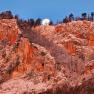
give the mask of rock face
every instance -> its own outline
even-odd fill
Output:
[[[73,22],[62,24],[57,25],[53,27],[54,28],[47,26],[49,27],[41,27],[35,28],[35,32],[37,29],[37,32],[34,37],[37,37],[38,34],[39,38],[40,39],[36,38],[38,39],[33,38],[34,33],[31,32],[31,36],[32,42],[34,42],[43,46],[50,51],[51,55],[55,58],[56,64],[59,66],[63,65],[65,69],[65,75],[66,75],[69,82],[71,86],[83,85],[81,84],[85,81],[83,80],[88,81],[89,79],[94,77],[94,72],[93,59],[94,46],[93,42],[94,34],[94,22],[86,21],[73,21]],[[45,43],[40,41],[45,40]],[[46,28],[45,30],[43,29]],[[49,31],[46,30],[48,29]],[[61,49],[60,51],[58,50]],[[94,87],[94,84],[93,85]]]
[[[94,92],[94,59],[93,61],[94,51],[94,23],[92,22],[84,21],[80,21],[72,22],[64,24],[60,24],[55,26],[38,26],[34,28],[29,32],[25,31],[23,33],[19,27],[18,27],[16,19],[1,19],[0,22],[0,94],[93,94]]]
[[[16,20],[4,20],[4,19],[0,21],[0,36],[1,34],[0,39],[1,37],[0,42],[0,81],[1,85],[4,81],[4,83],[7,83],[7,79],[9,81],[12,79],[20,79],[20,77],[25,78],[23,77],[27,78],[30,77],[28,78],[36,81],[30,81],[37,84],[38,83],[47,81],[51,79],[51,77],[52,77],[56,76],[55,65],[55,61],[53,57],[50,54],[45,48],[33,43],[33,44],[26,38],[24,38],[20,32],[20,31],[17,25]],[[11,84],[13,85],[15,84],[13,84],[15,81]],[[10,93],[13,94],[14,91]],[[6,93],[8,92],[6,91],[4,92]],[[3,94],[3,91],[2,93],[0,93],[1,94]],[[10,28],[7,27],[11,26],[10,27]],[[4,87],[6,87],[5,85]],[[12,90],[12,87],[11,88]],[[19,94],[19,91],[18,92]]]

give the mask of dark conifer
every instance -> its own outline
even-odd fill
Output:
[[[86,20],[87,17],[87,13],[82,13],[82,20]]]

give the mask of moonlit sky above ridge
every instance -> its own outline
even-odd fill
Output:
[[[63,18],[71,13],[72,13],[76,16],[80,16],[81,14],[81,13],[85,12],[90,13],[90,12],[94,12],[94,0],[0,0],[0,12],[8,10],[10,10],[14,13],[12,14],[18,14],[21,18],[25,19],[32,18],[49,18],[53,20],[53,21],[62,20]]]

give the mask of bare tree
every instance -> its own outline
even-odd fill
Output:
[[[87,13],[82,13],[82,20],[86,20],[87,17]]]
[[[35,26],[41,25],[41,19],[39,17],[35,22]]]
[[[2,12],[0,15],[0,19],[12,19],[13,17],[12,12],[10,11],[4,11],[6,12]]]
[[[91,20],[94,21],[94,12],[91,12]]]
[[[63,19],[63,23],[65,23],[69,22],[69,18],[67,16]]]
[[[35,24],[34,19],[28,19],[28,23],[29,23],[31,27],[34,26],[34,22]]]
[[[71,21],[74,20],[74,15],[71,13],[69,16],[69,18]]]

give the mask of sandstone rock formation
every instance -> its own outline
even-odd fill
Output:
[[[0,22],[0,94],[93,94],[94,92],[94,40],[94,23],[89,21],[75,21],[68,23],[61,24],[54,26],[38,26],[28,31],[22,31],[18,25],[16,19],[1,19]]]

